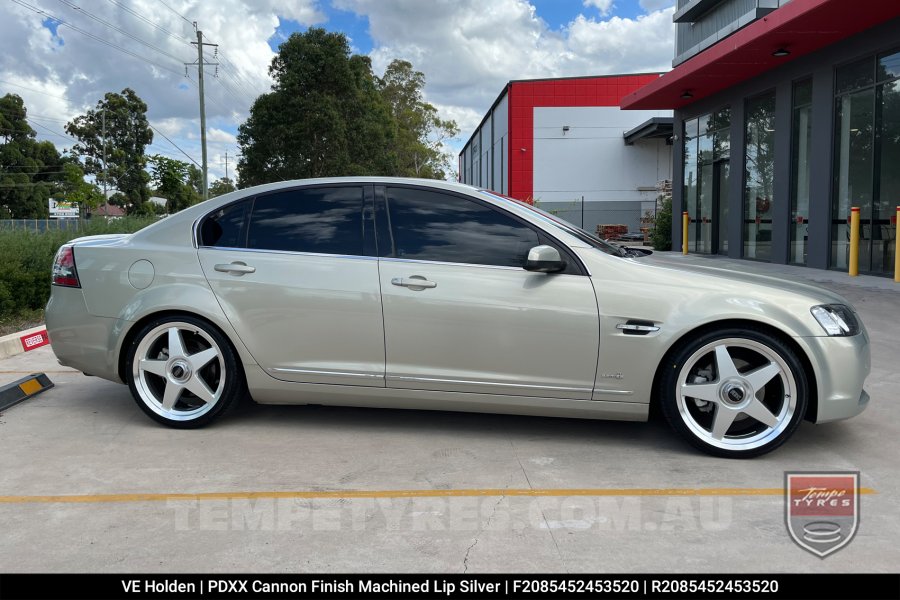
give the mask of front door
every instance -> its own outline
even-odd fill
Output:
[[[522,269],[528,249],[547,241],[531,226],[490,205],[462,195],[404,187],[376,189],[380,275],[384,313],[387,386],[396,388],[590,400],[596,372],[599,332],[597,300],[590,279],[585,274],[554,274],[532,273]]]
[[[372,242],[371,218],[364,219],[364,211],[371,217],[371,188],[360,186],[328,186],[279,191],[228,206],[201,223],[199,257],[205,275],[235,331],[261,367],[273,377],[287,381],[384,387],[384,341],[377,257],[366,251],[366,242]]]

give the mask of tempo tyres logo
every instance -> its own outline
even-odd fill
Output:
[[[860,496],[858,472],[785,472],[785,520],[787,529],[792,539],[802,548],[822,558],[834,553],[849,544],[858,529]]]

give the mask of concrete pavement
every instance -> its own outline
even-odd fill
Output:
[[[216,572],[291,571],[578,572],[582,571],[811,572],[894,571],[900,562],[897,456],[900,451],[900,373],[900,286],[876,277],[844,282],[834,273],[742,263],[738,266],[818,281],[852,300],[872,334],[873,371],[866,387],[873,398],[867,411],[853,420],[820,426],[807,424],[780,450],[759,459],[739,461],[710,458],[691,449],[660,422],[632,423],[368,409],[244,405],[216,425],[199,431],[174,431],[154,424],[134,405],[127,388],[58,367],[48,347],[0,361],[0,385],[35,371],[46,371],[56,387],[0,415],[0,523],[0,562],[6,571],[113,571]],[[862,486],[875,491],[862,497],[860,528],[852,544],[824,561],[796,547],[785,530],[782,488],[785,470],[860,470]]]

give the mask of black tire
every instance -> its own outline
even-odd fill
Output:
[[[665,359],[657,393],[661,411],[672,428],[694,447],[714,456],[730,458],[751,458],[765,454],[779,447],[796,431],[804,417],[809,400],[809,388],[806,373],[795,352],[782,340],[762,330],[746,328],[725,328],[705,333],[682,343],[670,352]],[[759,388],[755,385],[777,369],[777,373]],[[763,422],[743,412],[742,407],[769,422]],[[762,404],[769,414],[761,410],[757,404]],[[716,427],[721,414],[722,424]]]
[[[155,319],[142,327],[126,349],[125,377],[133,397],[140,408],[153,420],[173,428],[188,429],[203,427],[223,415],[237,404],[246,394],[246,383],[242,367],[229,340],[214,327],[202,319],[187,315],[170,315]],[[168,408],[164,405],[172,398],[175,402]],[[171,337],[174,328],[177,338]],[[209,356],[208,362],[200,365]]]

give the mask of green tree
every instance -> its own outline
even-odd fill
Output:
[[[64,159],[62,178],[60,189],[63,198],[78,203],[79,207],[88,211],[93,211],[104,202],[104,197],[97,185],[86,181],[84,172],[79,163],[73,159]]]
[[[321,28],[311,28],[304,33],[294,33],[282,44],[268,71],[274,81],[272,92],[259,96],[251,108],[250,117],[239,128],[238,143],[242,151],[239,167],[241,187],[294,178],[370,174],[392,174],[395,170],[395,158],[391,148],[396,127],[389,107],[379,92],[369,58],[352,54],[345,34],[328,32]]]
[[[27,122],[27,110],[21,97],[14,94],[8,94],[0,98],[0,216],[7,218],[48,218],[48,200],[58,186],[62,161],[59,153],[51,142],[35,140],[35,132]]]
[[[667,251],[672,249],[672,201],[670,197],[666,196],[660,198],[659,207],[655,217],[654,226],[651,236],[651,241],[654,249],[660,251]]]
[[[167,199],[166,210],[170,215],[196,203],[200,197],[194,188],[190,179],[191,165],[181,161],[156,154],[148,158],[151,165],[151,180],[156,189],[156,194]]]
[[[108,92],[95,108],[69,122],[65,127],[67,133],[80,141],[71,150],[83,160],[85,172],[96,177],[99,183],[105,183],[118,190],[125,198],[126,209],[130,212],[136,212],[149,197],[149,176],[145,169],[147,162],[144,149],[153,141],[153,132],[146,117],[147,105],[132,89],[126,88],[120,93]],[[106,158],[106,168],[104,169],[104,149]]]
[[[236,189],[234,182],[229,178],[221,178],[212,183],[209,188],[209,197],[211,198],[235,191]]]
[[[397,125],[396,149],[397,155],[397,166],[396,175],[440,179],[445,179],[452,170],[453,161],[451,153],[445,148],[444,143],[458,135],[459,129],[454,121],[441,119],[436,108],[424,100],[423,91],[425,84],[424,73],[415,70],[410,62],[403,60],[394,60],[388,65],[383,76],[378,82],[380,92],[389,105]]]

